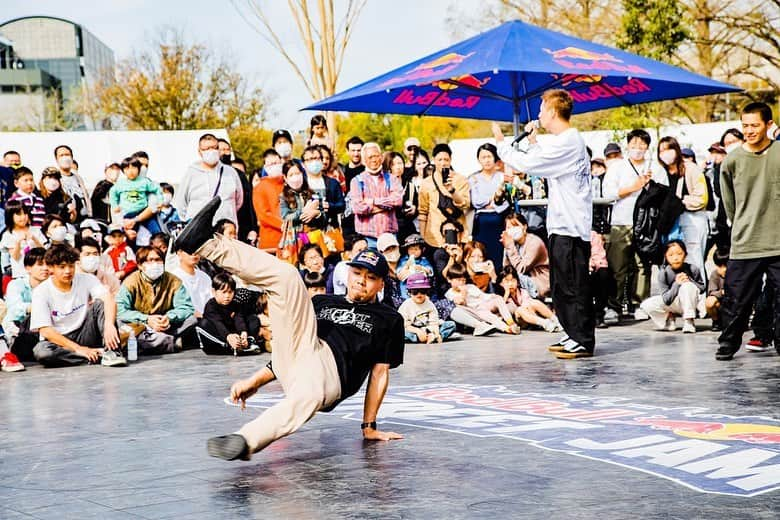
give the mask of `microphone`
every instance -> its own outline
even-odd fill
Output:
[[[521,141],[529,136],[532,132],[524,130],[512,141],[511,145],[514,146],[518,144]],[[534,128],[539,128],[539,124],[538,120],[535,120],[531,122],[534,123]]]

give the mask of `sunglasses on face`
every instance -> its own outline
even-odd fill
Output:
[[[409,289],[409,294],[414,295],[423,294],[427,294],[427,290],[425,289],[411,289],[410,291]]]

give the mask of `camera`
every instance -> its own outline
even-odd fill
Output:
[[[450,245],[457,245],[458,241],[457,240],[457,231],[454,229],[446,229],[444,233],[445,244]]]
[[[446,184],[448,180],[450,175],[450,170],[449,166],[444,168],[443,167],[441,172],[442,178],[442,182]]]

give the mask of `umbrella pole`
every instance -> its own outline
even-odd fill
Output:
[[[520,121],[519,120],[520,117],[519,102],[517,84],[517,75],[514,71],[511,75],[512,101],[513,105],[513,137],[517,137],[519,134]]]

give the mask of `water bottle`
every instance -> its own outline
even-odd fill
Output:
[[[532,179],[532,198],[537,200],[546,198],[544,192],[542,178],[535,176]]]
[[[127,344],[128,357],[126,358],[130,361],[137,361],[138,357],[138,349],[137,340],[133,330],[131,329]]]

